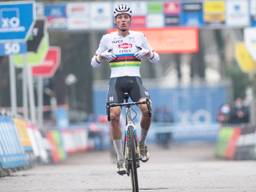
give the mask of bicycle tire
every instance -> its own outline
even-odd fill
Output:
[[[139,186],[138,181],[137,168],[136,147],[136,142],[134,133],[133,131],[134,129],[131,125],[129,128],[128,126],[129,134],[129,148],[131,157],[130,162],[131,175],[131,179],[133,190],[133,192],[139,192]]]

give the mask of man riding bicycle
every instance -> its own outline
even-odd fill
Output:
[[[111,75],[109,83],[108,98],[107,97],[108,103],[121,103],[124,99],[124,93],[127,92],[133,101],[142,101],[149,98],[149,93],[144,87],[140,75],[140,69],[141,61],[144,59],[156,64],[159,62],[159,55],[151,49],[143,33],[129,30],[131,24],[132,14],[131,8],[127,5],[121,4],[114,9],[114,22],[118,31],[103,35],[95,55],[91,61],[91,65],[96,68],[102,64],[109,64],[111,68]],[[122,135],[120,127],[120,121],[121,107],[112,107],[110,110],[110,119],[111,123],[113,144],[117,155],[117,161],[118,173],[125,171],[122,141]],[[145,144],[146,137],[151,123],[151,109],[149,109],[147,104],[141,104],[139,107],[142,113],[141,123],[140,121],[141,129],[141,137],[139,142],[140,158],[145,163],[149,158],[147,147]]]

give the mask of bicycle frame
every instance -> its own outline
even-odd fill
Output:
[[[107,104],[107,110],[108,118],[109,120],[110,112],[110,107],[121,106],[125,106],[126,108],[126,123],[124,141],[124,145],[123,152],[125,159],[125,165],[127,172],[128,177],[131,173],[131,179],[133,190],[133,192],[138,192],[139,190],[138,182],[137,169],[140,165],[139,164],[139,152],[137,142],[137,136],[136,132],[135,125],[132,118],[131,106],[136,105],[142,104],[146,104],[149,105],[148,100],[144,101],[136,102],[128,102],[128,94],[125,94],[125,102],[123,103],[115,103]]]

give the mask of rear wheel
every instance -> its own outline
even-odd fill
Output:
[[[137,172],[137,168],[136,147],[136,141],[135,137],[133,133],[134,128],[132,127],[130,127],[128,128],[129,132],[129,146],[131,158],[130,159],[131,179],[133,190],[133,192],[139,192],[138,179]]]

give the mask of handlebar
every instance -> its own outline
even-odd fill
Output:
[[[107,103],[106,109],[108,120],[109,122],[110,120],[110,108],[113,107],[120,106],[120,107],[124,106],[129,108],[130,106],[142,104],[147,104],[149,111],[152,111],[151,110],[150,104],[148,99],[144,100],[146,101],[131,102],[117,103]],[[150,112],[150,116],[151,114],[151,112]]]
[[[139,101],[137,102],[131,102],[117,103],[108,103],[107,105],[109,108],[119,106],[124,106],[129,107],[133,105],[146,104],[147,104],[147,101]]]

